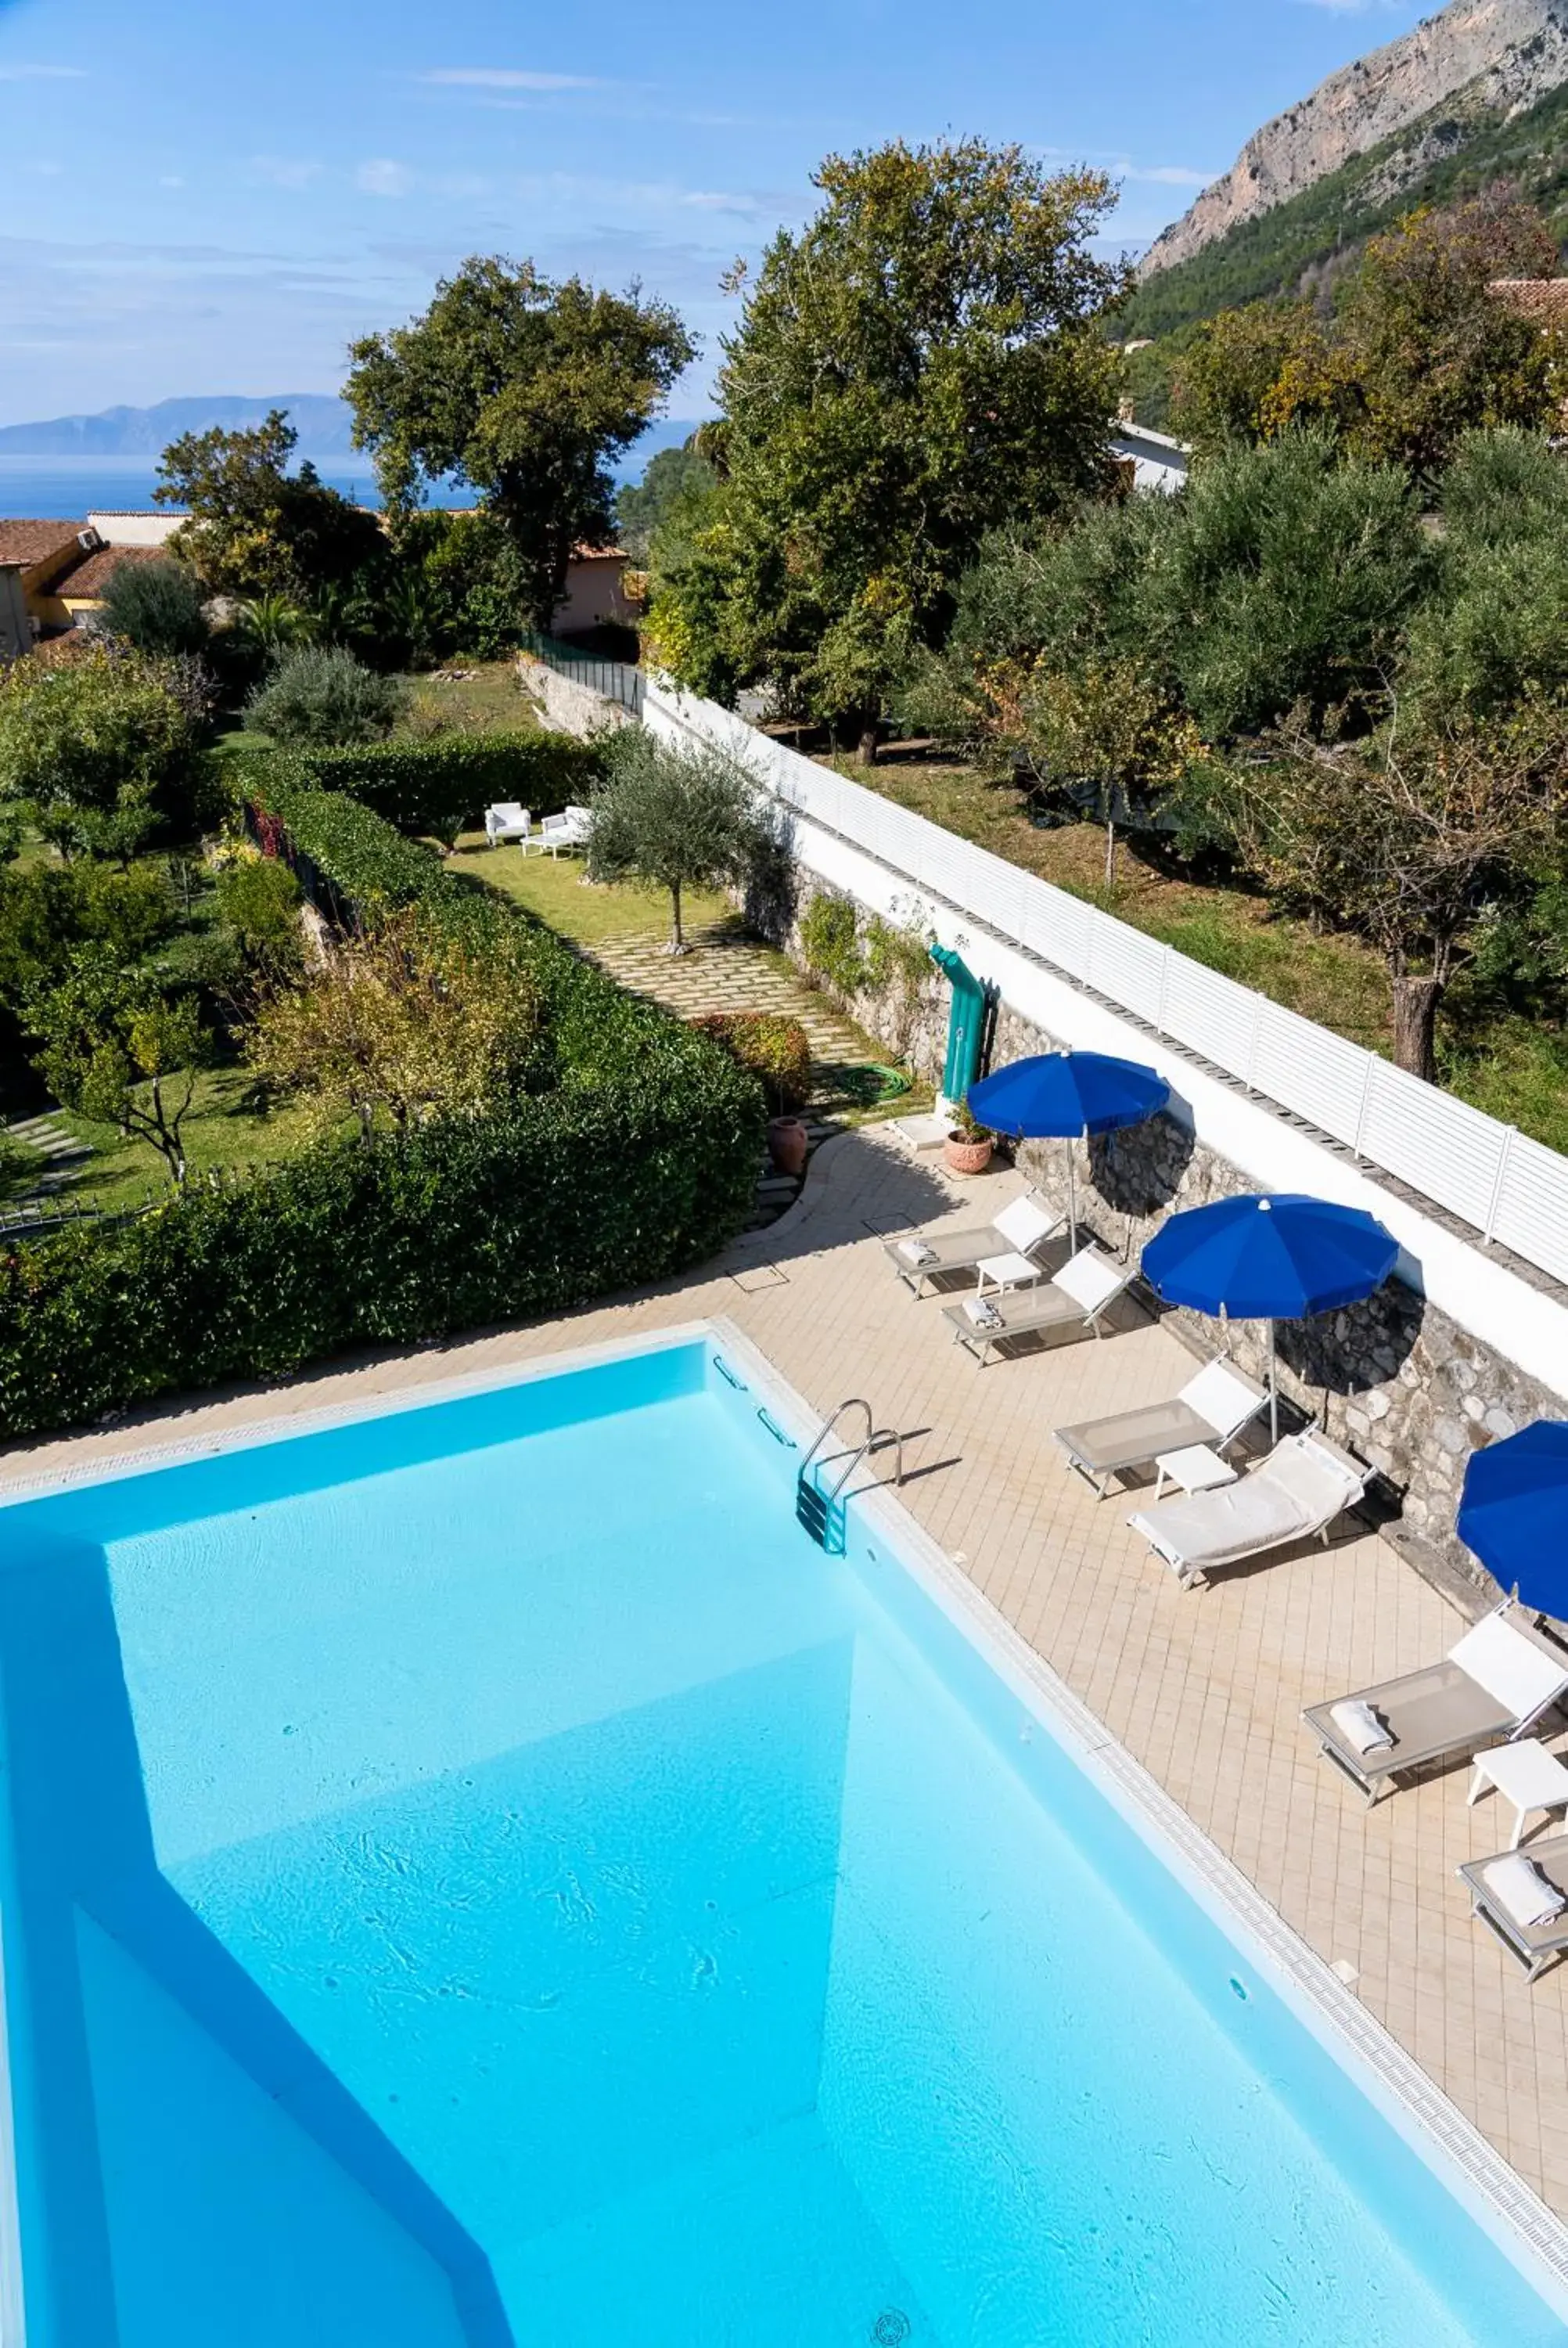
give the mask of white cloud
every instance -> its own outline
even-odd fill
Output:
[[[322,176],[324,167],[318,161],[296,158],[261,155],[251,158],[248,168],[253,177],[282,189],[296,191],[305,190]]]
[[[594,77],[528,69],[479,67],[433,68],[414,77],[425,85],[441,87],[551,91],[603,88],[605,84]]]
[[[374,159],[362,163],[355,173],[355,184],[362,192],[380,198],[399,198],[408,193],[413,186],[413,174],[405,164],[388,159]]]
[[[87,77],[83,68],[46,64],[20,64],[0,67],[0,81],[9,82],[46,79],[78,79]]]
[[[1206,173],[1188,167],[1127,168],[1122,175],[1131,180],[1164,185],[1201,188],[1208,185],[1217,173]]]

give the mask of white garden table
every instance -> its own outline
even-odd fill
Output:
[[[1483,1792],[1494,1788],[1514,1805],[1516,1816],[1508,1849],[1516,1849],[1522,1838],[1526,1818],[1532,1811],[1568,1810],[1568,1767],[1536,1740],[1530,1739],[1490,1748],[1475,1756],[1467,1803],[1473,1806]]]

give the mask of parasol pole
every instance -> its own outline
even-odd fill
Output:
[[[1278,1444],[1278,1406],[1276,1355],[1276,1324],[1272,1317],[1267,1321],[1268,1335],[1268,1378],[1270,1407],[1271,1444]]]
[[[1070,1253],[1077,1253],[1076,1194],[1074,1151],[1074,1137],[1066,1138],[1068,1166],[1070,1206]]]

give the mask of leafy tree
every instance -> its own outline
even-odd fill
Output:
[[[502,525],[518,559],[521,618],[546,628],[563,592],[571,551],[578,542],[601,542],[610,531],[613,487],[607,462],[633,444],[695,352],[675,311],[632,287],[623,297],[597,291],[577,277],[554,284],[528,263],[474,257],[440,285],[427,311],[403,327],[354,343],[344,395],[354,410],[356,444],[374,451],[385,503],[395,516],[413,510],[431,481],[459,475],[474,485]]]
[[[211,633],[205,612],[206,596],[193,572],[177,561],[160,559],[147,562],[122,561],[111,572],[104,592],[103,624],[108,631],[140,653],[155,656],[201,655],[208,648]]]
[[[815,179],[825,201],[802,232],[781,232],[768,249],[720,376],[723,424],[703,438],[723,485],[718,511],[684,580],[662,588],[653,613],[660,645],[679,647],[686,681],[719,675],[772,685],[791,706],[831,721],[872,758],[893,685],[914,648],[941,640],[958,579],[989,530],[1011,517],[1050,515],[1112,479],[1106,444],[1117,404],[1121,360],[1102,332],[1103,314],[1127,283],[1122,267],[1095,257],[1091,242],[1113,201],[1109,180],[1091,170],[1046,175],[1020,149],[972,142],[913,149],[901,143],[825,162]]]
[[[1560,265],[1555,237],[1542,214],[1500,186],[1465,201],[1413,211],[1370,242],[1339,288],[1337,310],[1329,319],[1303,301],[1268,300],[1223,313],[1199,328],[1177,366],[1173,405],[1175,421],[1203,448],[1231,436],[1263,441],[1298,426],[1337,425],[1347,454],[1406,467],[1426,479],[1439,474],[1467,431],[1504,425],[1550,430],[1568,389],[1568,345],[1490,291],[1500,280],[1556,276]]]
[[[202,706],[199,682],[175,664],[105,649],[57,668],[20,661],[0,677],[0,808],[26,808],[46,838],[65,855],[79,852],[128,861],[162,827],[184,831],[199,797]]]
[[[692,491],[706,491],[717,479],[712,467],[695,447],[695,436],[681,447],[661,449],[651,458],[640,482],[621,487],[615,499],[615,523],[620,543],[637,565],[647,567],[655,539],[674,509],[690,499]]]
[[[1138,597],[1149,660],[1177,682],[1187,707],[1210,741],[1263,729],[1304,700],[1318,721],[1330,707],[1375,696],[1398,650],[1400,628],[1430,580],[1433,555],[1408,477],[1400,469],[1342,457],[1332,433],[1296,429],[1260,447],[1234,446],[1196,468],[1166,528],[1154,533]]]
[[[78,947],[62,978],[27,1002],[25,1015],[29,1030],[43,1039],[36,1062],[56,1099],[85,1117],[115,1125],[124,1136],[146,1141],[159,1152],[177,1186],[186,1179],[183,1127],[194,1103],[198,1070],[210,1056],[210,1044],[194,996],[164,994],[146,972],[128,969],[107,945]]]
[[[677,750],[640,727],[627,727],[610,739],[605,752],[609,772],[590,795],[591,827],[588,850],[589,877],[601,880],[630,880],[669,890],[671,905],[671,953],[687,952],[682,925],[682,894],[687,889],[743,882],[771,839],[754,780],[738,762],[717,749]]]
[[[154,497],[161,502],[189,507],[190,515],[169,541],[172,550],[210,591],[243,596],[281,596],[306,604],[328,582],[340,581],[384,559],[384,543],[378,521],[321,480],[309,460],[289,472],[299,437],[282,410],[272,410],[260,427],[184,435],[163,451]]]
[[[1236,439],[1256,442],[1271,438],[1290,424],[1344,424],[1355,414],[1354,388],[1337,361],[1326,322],[1308,302],[1276,299],[1253,304],[1203,323],[1175,369],[1171,397],[1171,423],[1201,452]]]
[[[264,856],[249,845],[231,851],[218,870],[216,891],[221,923],[235,936],[248,968],[275,974],[293,971],[302,956],[301,888],[289,865],[280,858]]]
[[[248,1064],[269,1084],[306,1097],[321,1128],[330,1131],[352,1114],[368,1142],[384,1118],[399,1131],[438,1116],[479,1116],[523,1087],[535,1049],[539,1007],[520,946],[509,950],[493,938],[483,950],[410,910],[390,915],[371,932],[330,943],[319,966],[302,982],[276,986],[263,997],[245,1043]]]
[[[343,647],[306,644],[284,652],[245,705],[246,723],[280,742],[297,745],[354,745],[384,738],[394,728],[406,704],[406,691],[398,680],[373,674]]]
[[[1202,747],[1196,728],[1156,677],[1134,657],[1083,661],[1069,671],[1043,667],[1030,677],[1020,697],[1017,752],[1025,767],[1040,784],[1086,788],[1106,837],[1104,884],[1108,893],[1115,887],[1117,828],[1146,822],[1154,801],[1183,780],[1198,758]]]
[[[1542,435],[1505,427],[1464,436],[1443,479],[1436,584],[1411,621],[1399,681],[1405,695],[1433,710],[1455,709],[1477,717],[1506,712],[1531,696],[1568,696],[1568,469]]]
[[[899,721],[1003,772],[1018,755],[1022,693],[1036,671],[1065,672],[1080,663],[1136,657],[1147,645],[1140,597],[1154,537],[1175,522],[1175,504],[1159,497],[1086,503],[1060,523],[1044,527],[1016,524],[990,534],[958,586],[954,621],[940,653],[924,650],[915,656],[894,701]]]
[[[179,910],[167,872],[158,861],[144,859],[124,870],[90,860],[68,866],[33,864],[0,873],[0,1001],[15,1008],[65,973],[75,947],[85,944],[101,945],[121,967],[141,963],[176,928]]]
[[[1393,997],[1395,1056],[1399,1066],[1429,1080],[1434,1077],[1437,1010],[1491,909],[1528,891],[1547,854],[1568,793],[1568,725],[1561,713],[1532,706],[1495,725],[1446,717],[1389,723],[1361,742],[1324,743],[1299,713],[1289,719],[1260,761],[1237,776],[1230,822],[1245,859],[1282,899],[1369,939],[1386,958]]]
[[[1372,241],[1341,302],[1337,327],[1362,410],[1352,435],[1356,449],[1374,460],[1399,462],[1426,476],[1439,471],[1465,431],[1503,423],[1548,428],[1559,413],[1568,381],[1562,342],[1489,293],[1499,279],[1555,276],[1559,266],[1556,238],[1539,211],[1500,187],[1467,202],[1413,213],[1389,234]]]

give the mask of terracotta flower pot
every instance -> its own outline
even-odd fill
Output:
[[[945,1161],[949,1169],[960,1175],[973,1177],[988,1170],[993,1154],[994,1139],[989,1134],[973,1138],[956,1129],[948,1133],[944,1150]]]
[[[770,1120],[768,1128],[768,1148],[773,1162],[782,1174],[797,1178],[804,1173],[809,1152],[809,1141],[805,1127],[797,1117],[778,1117]]]

